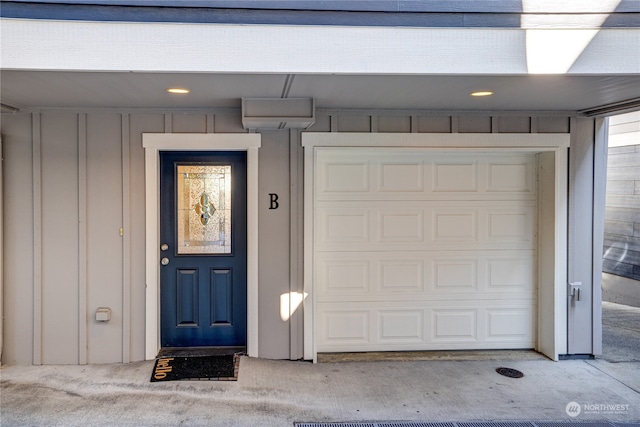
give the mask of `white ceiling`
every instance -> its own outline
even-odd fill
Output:
[[[241,98],[315,97],[317,108],[372,109],[409,109],[459,111],[577,111],[633,99],[640,99],[640,76],[567,76],[530,75],[526,76],[350,75],[220,74],[25,71],[4,70],[0,74],[0,102],[21,109],[48,108],[197,108],[239,107]],[[165,92],[168,87],[188,87],[192,92],[186,95],[172,95]],[[492,90],[496,95],[486,98],[473,98],[468,94],[475,90]]]

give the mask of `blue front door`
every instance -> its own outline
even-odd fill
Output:
[[[246,152],[160,152],[160,200],[161,316],[161,347],[224,346],[246,346],[246,255],[247,247],[246,218]]]

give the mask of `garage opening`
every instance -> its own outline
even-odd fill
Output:
[[[637,195],[640,188],[640,174],[638,170],[640,163],[640,111],[608,117],[608,153],[603,258],[602,293],[602,358],[614,363],[638,361],[640,357],[637,350],[640,346],[640,201]]]
[[[510,349],[540,349],[543,341],[555,336],[556,319],[555,300],[558,296],[555,252],[559,243],[554,236],[562,224],[556,224],[555,178],[540,178],[543,167],[550,167],[549,158],[534,150],[500,149],[496,147],[468,150],[429,147],[351,146],[316,146],[307,152],[312,169],[306,179],[312,179],[305,220],[313,226],[306,234],[305,283],[310,292],[312,316],[304,319],[312,323],[312,349],[314,357],[319,352]],[[542,316],[552,315],[539,323],[541,298],[553,304],[542,311]],[[540,250],[551,246],[552,260],[539,256]],[[550,233],[547,225],[540,227],[540,220],[553,221]],[[540,185],[554,187],[541,192]],[[545,282],[542,295],[539,288],[541,281]]]

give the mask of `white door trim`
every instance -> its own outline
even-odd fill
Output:
[[[145,150],[145,190],[146,224],[146,321],[145,356],[147,360],[155,358],[160,347],[159,276],[159,231],[159,191],[160,187],[159,164],[159,151],[247,151],[247,157],[247,354],[254,357],[258,357],[258,150],[261,145],[261,134],[158,134],[144,133],[143,138],[143,146]]]
[[[316,149],[322,147],[387,147],[400,148],[405,147],[430,149],[436,151],[494,152],[499,151],[541,153],[549,153],[552,157],[550,165],[553,171],[553,178],[545,181],[548,195],[540,200],[542,209],[550,210],[554,224],[545,235],[540,236],[540,250],[553,254],[543,265],[540,260],[538,268],[542,267],[550,274],[539,275],[538,292],[538,350],[554,360],[558,360],[560,354],[566,353],[566,324],[567,206],[566,186],[568,173],[567,153],[570,142],[570,134],[429,134],[333,133],[302,133],[302,145],[305,149],[304,216],[304,292],[309,295],[304,301],[304,359],[317,360],[314,279],[314,242],[315,216],[314,201]],[[552,319],[543,324],[541,319]]]

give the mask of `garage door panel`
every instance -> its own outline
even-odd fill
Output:
[[[512,161],[511,162],[505,161],[498,163],[492,162],[488,164],[488,181],[487,192],[510,192],[535,194],[535,172],[533,159],[524,158],[520,162]]]
[[[535,282],[536,276],[534,259],[531,254],[525,252],[520,255],[515,254],[511,255],[506,255],[501,258],[486,258],[486,288],[488,292],[517,292],[524,295],[529,294],[534,295],[535,289]]]
[[[425,238],[424,233],[424,210],[408,210],[406,211],[378,211],[379,216],[377,220],[379,227],[377,234],[381,243],[396,242],[424,242]]]
[[[436,295],[431,295],[427,293],[417,293],[407,292],[400,294],[392,299],[389,298],[389,294],[371,294],[365,297],[361,297],[354,294],[345,294],[340,298],[340,302],[352,304],[355,303],[409,303],[416,301],[427,305],[432,304],[448,304],[458,302],[462,303],[468,301],[477,301],[481,303],[488,302],[494,302],[497,304],[513,302],[514,303],[524,302],[526,303],[535,302],[534,298],[528,296],[524,297],[519,293],[512,292],[510,293],[490,295],[486,294],[469,295],[461,292]],[[317,298],[317,304],[336,303],[336,296],[323,296]]]
[[[477,323],[477,309],[433,309],[432,316],[431,342],[438,342],[451,341],[458,342],[474,342],[478,340],[477,334],[478,330]]]
[[[527,201],[512,203],[483,201],[469,202],[411,202],[393,203],[378,201],[363,202],[320,202],[316,209],[317,226],[315,247],[318,252],[340,250],[346,251],[405,250],[485,250],[498,249],[507,250],[536,248],[536,203]]]
[[[379,268],[379,273],[377,276],[379,279],[379,286],[377,290],[382,293],[388,293],[395,294],[402,291],[407,292],[420,293],[424,292],[424,260],[407,260],[397,261],[381,260],[378,262]]]
[[[509,210],[500,209],[500,210],[489,209],[486,213],[487,224],[485,229],[487,233],[487,240],[491,242],[499,242],[510,243],[510,242],[527,244],[529,242],[532,246],[535,242],[535,221],[536,213],[533,207],[522,206]]]
[[[318,351],[359,351],[515,348],[533,348],[535,344],[537,263],[537,161],[535,155],[503,153],[446,153],[415,149],[322,148],[317,150],[314,195],[314,297]]]
[[[378,192],[383,193],[425,193],[424,165],[422,161],[415,161],[405,160],[403,161],[381,161],[378,167]]]
[[[370,166],[369,162],[363,161],[337,161],[320,164],[319,177],[319,182],[321,190],[330,193],[368,193],[370,190]]]
[[[424,342],[424,310],[420,309],[414,310],[383,310],[377,311],[378,322],[378,326],[377,330],[380,343],[388,343],[395,345],[402,343],[409,343],[420,344]]]
[[[317,177],[316,200],[463,200],[488,198],[499,199],[527,198],[533,200],[536,196],[536,161],[532,156],[495,153],[489,156],[480,154],[474,160],[467,155],[409,150],[382,150],[378,153],[369,150],[363,160],[363,149],[355,150],[346,148],[317,151],[316,156]]]
[[[477,244],[479,239],[477,226],[478,210],[464,209],[460,208],[458,209],[452,209],[434,210],[431,215],[432,221],[432,232],[431,239],[433,243],[448,242],[454,241],[471,245]]]
[[[317,339],[318,351],[359,351],[374,346],[378,349],[394,348],[398,346],[421,347],[428,341],[425,336],[427,311],[426,307],[418,306],[409,309],[403,304],[396,304],[384,302],[366,304],[358,303],[319,304],[317,314]]]
[[[532,321],[533,315],[530,307],[523,307],[519,308],[495,308],[485,310],[486,320],[486,341],[532,341],[535,332],[534,325]]]
[[[320,286],[319,293],[327,295],[350,293],[360,295],[368,293],[370,281],[369,279],[370,263],[368,260],[356,259],[327,259],[317,263],[317,282]]]
[[[319,349],[324,344],[347,347],[352,346],[356,346],[371,343],[370,334],[370,310],[353,310],[327,309],[318,314],[318,323]]]
[[[318,244],[323,244],[334,245],[338,244],[345,245],[363,243],[370,243],[372,240],[370,230],[370,210],[363,208],[334,208],[332,209],[321,209],[318,211],[319,219],[319,225],[317,233]]]
[[[435,259],[431,261],[432,271],[432,289],[435,293],[448,292],[463,292],[465,293],[478,291],[479,286],[478,273],[478,261],[475,259],[453,259]]]
[[[463,163],[449,160],[451,161],[435,161],[432,167],[433,173],[433,179],[432,192],[436,193],[449,192],[458,193],[462,192],[475,193],[479,192],[478,173],[478,163],[474,161]]]
[[[486,251],[480,254],[474,251],[423,251],[399,254],[391,251],[381,252],[331,252],[319,253],[316,259],[316,283],[318,287],[318,298],[331,300],[332,298],[353,295],[366,300],[380,296],[388,300],[405,298],[405,294],[421,299],[431,297],[438,298],[443,295],[466,295],[475,298],[513,298],[517,297],[532,298],[536,292],[535,282],[536,278],[534,250],[523,251]]]
[[[446,349],[535,348],[535,317],[532,312],[536,307],[530,300],[515,303],[508,301],[499,302],[491,301],[410,302],[392,303],[393,302],[319,304],[317,309],[318,323],[318,352],[350,351],[425,350]]]

